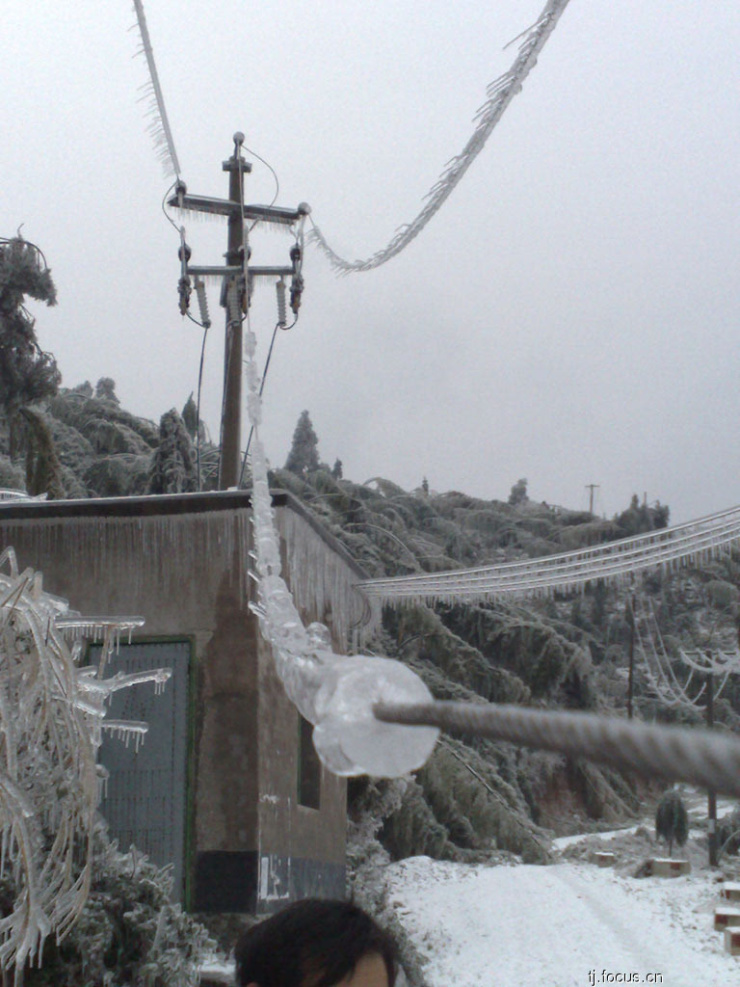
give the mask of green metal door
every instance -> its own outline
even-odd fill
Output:
[[[188,709],[190,641],[164,642],[121,644],[119,652],[112,655],[106,674],[128,673],[164,667],[172,668],[172,676],[160,694],[155,694],[153,682],[124,689],[113,694],[108,715],[111,719],[146,721],[150,728],[137,750],[132,740],[127,747],[123,741],[105,732],[99,758],[110,774],[100,809],[108,824],[111,838],[118,840],[121,851],[126,852],[132,844],[158,866],[173,865],[173,899],[182,902],[185,858]],[[100,646],[90,648],[90,663],[99,660]]]

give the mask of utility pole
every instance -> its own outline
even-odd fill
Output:
[[[635,595],[633,591],[628,607],[630,618],[629,620],[630,628],[629,668],[628,673],[628,687],[627,704],[628,720],[633,718],[634,677],[635,637],[636,629],[635,624],[636,620],[635,613]]]
[[[222,277],[221,304],[226,310],[224,387],[221,424],[221,453],[218,488],[224,490],[238,485],[240,472],[243,334],[242,323],[249,307],[252,279],[262,276],[280,279],[291,276],[290,306],[296,316],[300,307],[303,282],[301,271],[302,257],[300,246],[296,243],[290,251],[291,266],[249,267],[249,245],[244,243],[245,220],[265,221],[290,227],[310,213],[310,207],[302,202],[296,209],[244,204],[243,176],[251,171],[251,164],[240,155],[245,136],[238,131],[234,136],[234,152],[221,166],[229,175],[229,194],[226,200],[188,194],[186,186],[180,181],[167,205],[172,207],[226,216],[228,221],[226,266],[197,266],[189,264],[190,251],[184,243],[181,247],[183,270],[180,287],[181,295],[181,311],[186,311],[190,290],[190,277],[201,278],[211,276]]]
[[[589,507],[589,513],[593,515],[594,499],[594,490],[599,488],[600,485],[595,484],[591,483],[584,486],[589,490],[590,494]]]
[[[226,310],[224,387],[221,428],[221,451],[218,486],[221,491],[237,485],[240,461],[243,339],[242,318],[248,307],[248,278],[247,271],[248,257],[244,257],[244,225],[240,209],[231,211],[228,220],[226,264],[230,267],[242,268],[240,273],[223,278],[221,304]],[[243,134],[234,134],[234,153],[221,167],[229,173],[229,202],[244,203],[243,174],[252,168],[241,156],[241,146],[244,139]]]
[[[717,813],[716,792],[708,789],[708,840],[709,862],[710,867],[717,867],[718,863],[717,830]],[[714,672],[710,670],[707,676],[707,689],[706,722],[709,729],[713,729],[714,723]],[[713,661],[712,651],[707,651],[707,657],[711,665]]]

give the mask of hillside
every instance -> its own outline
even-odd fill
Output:
[[[608,826],[637,812],[645,789],[636,780],[580,762],[484,740],[466,742],[446,736],[426,766],[411,781],[388,783],[360,779],[350,784],[356,863],[378,848],[395,860],[414,855],[473,862],[505,851],[534,862],[548,858],[549,836],[592,826]],[[383,636],[374,649],[408,663],[423,677],[436,697],[618,712],[625,710],[631,630],[627,591],[594,584],[580,594],[486,606],[405,607],[385,613]],[[315,457],[292,470],[274,469],[272,485],[289,490],[342,542],[369,575],[395,575],[543,556],[666,526],[668,508],[634,501],[610,520],[527,499],[525,480],[513,485],[508,501],[476,499],[459,492],[434,493],[425,484],[410,493],[382,477],[360,484],[341,478],[341,463],[331,470]],[[25,460],[10,460],[7,438],[0,430],[0,486],[60,497],[98,497],[197,490],[198,455],[193,441],[200,429],[200,463],[204,489],[213,488],[219,455],[188,401],[181,416],[174,408],[157,425],[121,409],[112,380],[102,379],[94,390],[89,384],[61,391],[44,406],[26,414]],[[678,647],[735,646],[740,557],[729,556],[706,567],[641,578],[631,590],[646,602],[668,652],[677,663]],[[663,708],[651,694],[638,662],[635,698],[636,714],[647,718],[700,720],[695,710]],[[740,693],[731,683],[714,711],[719,724],[737,724]]]

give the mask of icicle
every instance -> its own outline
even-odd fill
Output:
[[[245,561],[244,550],[248,545],[240,531],[248,516],[246,498],[244,510],[209,511],[201,515],[158,515],[107,517],[72,517],[63,519],[10,519],[2,524],[7,540],[22,545],[32,545],[41,555],[69,560],[69,565],[77,565],[84,558],[90,580],[102,582],[120,566],[120,559],[130,554],[135,546],[140,553],[139,564],[131,570],[132,593],[146,600],[154,583],[163,594],[178,594],[184,609],[197,607],[204,593],[217,594],[220,574],[233,566],[235,550],[240,566]],[[206,581],[182,581],[178,569],[168,563],[174,555],[181,560],[183,567],[194,568],[203,557],[213,561],[206,574]],[[87,626],[69,630],[70,635],[88,636],[89,620]],[[126,640],[126,628],[121,627],[121,640]]]

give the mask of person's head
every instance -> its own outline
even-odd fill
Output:
[[[357,906],[346,902],[314,899],[308,899],[289,906],[275,915],[247,929],[240,937],[235,948],[237,983],[243,987],[394,987],[396,976],[396,949],[392,938]]]

